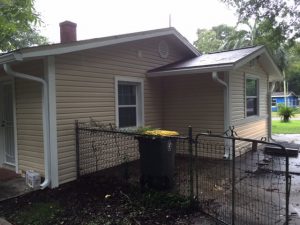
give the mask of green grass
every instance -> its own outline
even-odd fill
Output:
[[[34,203],[28,204],[28,206],[17,212],[15,216],[14,217],[14,221],[18,223],[18,224],[39,225],[44,225],[48,223],[50,221],[55,220],[56,216],[60,213],[61,209],[58,203],[54,202],[50,202],[46,203]]]
[[[291,120],[290,122],[286,123],[279,121],[274,121],[273,119],[272,124],[272,133],[275,134],[300,134],[300,120]]]
[[[279,116],[277,112],[272,112],[272,118],[276,117],[280,117]],[[296,116],[291,118],[300,118],[300,113],[296,113],[295,115]]]

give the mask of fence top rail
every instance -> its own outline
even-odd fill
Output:
[[[159,136],[144,134],[133,131],[128,130],[124,129],[125,130],[119,129],[121,130],[115,129],[111,129],[100,127],[91,127],[83,126],[85,127],[79,126],[78,125],[77,129],[83,131],[96,132],[94,133],[101,132],[102,132],[114,134],[120,134],[137,137],[141,137],[158,138],[170,138],[172,139],[185,140],[189,138],[186,136]]]
[[[197,133],[195,140],[198,141],[199,137],[203,136],[208,137],[212,137],[226,139],[240,141],[251,142],[255,142],[261,144],[271,145],[276,146],[287,152],[286,148],[282,145],[277,143],[271,143],[264,140],[260,140],[245,138],[233,136],[226,136],[217,134],[207,133],[199,133],[198,135]]]

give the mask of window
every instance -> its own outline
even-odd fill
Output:
[[[272,106],[275,107],[277,106],[277,100],[276,99],[272,99]]]
[[[134,127],[138,127],[143,125],[142,104],[142,82],[139,80],[131,78],[126,79],[122,78],[116,80],[116,98],[117,96],[116,116],[117,126],[121,128]]]
[[[258,115],[258,106],[259,102],[258,93],[258,79],[248,78],[246,80],[246,109],[247,117],[255,115]]]

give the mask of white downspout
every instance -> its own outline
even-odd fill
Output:
[[[274,141],[274,142],[276,141],[272,139],[272,93],[274,90],[275,86],[275,82],[273,82],[275,81],[271,82],[271,86],[269,87],[268,94],[268,139]]]
[[[20,73],[12,70],[9,64],[4,64],[4,71],[9,75],[18,78],[30,80],[38,82],[42,84],[43,86],[43,116],[43,131],[44,151],[44,156],[45,178],[44,182],[40,185],[40,188],[43,189],[47,187],[50,183],[50,169],[49,138],[49,116],[48,111],[49,113],[48,100],[48,92],[47,85],[46,81],[38,77],[33,76],[26,74]]]
[[[213,72],[212,73],[212,79],[217,82],[221,84],[221,85],[225,87],[224,90],[224,132],[226,132],[229,128],[230,125],[229,120],[229,91],[228,84],[224,81],[218,77],[218,75],[216,71],[215,71]],[[230,154],[230,148],[225,148],[225,151],[224,158],[229,158]],[[225,144],[226,146],[230,146],[230,140],[226,139],[225,142]]]

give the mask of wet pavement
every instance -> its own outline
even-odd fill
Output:
[[[289,160],[289,169],[291,176],[291,181],[290,202],[290,210],[292,221],[290,221],[290,224],[294,225],[299,225],[300,223],[300,154],[298,154],[298,157],[290,157]],[[277,134],[272,136],[273,139],[286,147],[298,149],[299,151],[300,145],[300,134]]]

